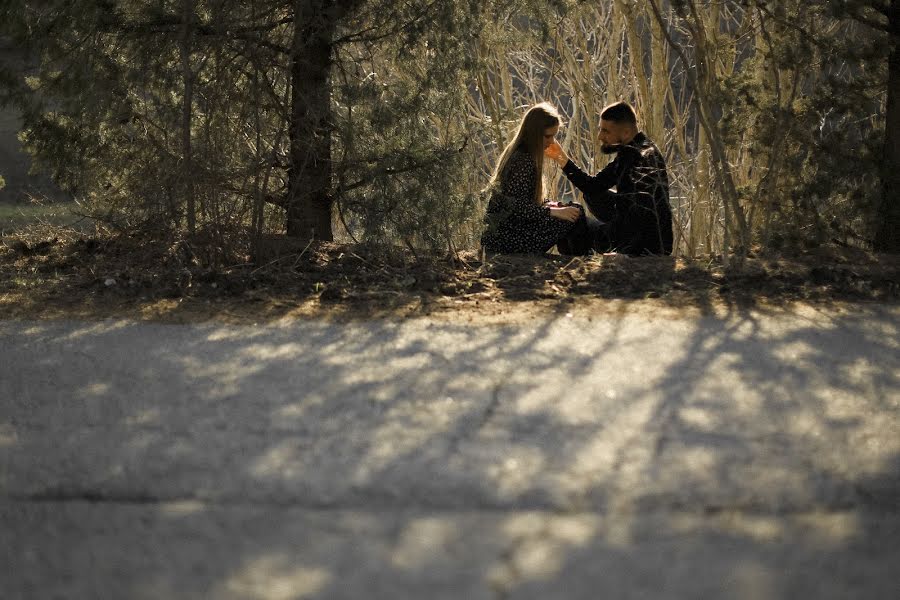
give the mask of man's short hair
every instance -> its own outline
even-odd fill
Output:
[[[616,102],[604,108],[600,116],[601,120],[605,120],[620,124],[625,123],[637,126],[637,118],[634,110],[627,102]]]

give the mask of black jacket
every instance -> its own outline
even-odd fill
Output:
[[[669,183],[664,159],[658,148],[641,132],[632,141],[621,148],[613,161],[594,177],[586,174],[570,160],[562,170],[570,181],[583,193],[589,209],[599,220],[610,223],[610,235],[615,251],[634,255],[647,254],[671,254],[673,242],[672,217],[669,199]]]

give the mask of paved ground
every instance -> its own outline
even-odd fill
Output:
[[[900,307],[864,306],[846,310],[737,313],[699,318],[649,319],[642,313],[588,320],[563,315],[516,326],[476,326],[421,320],[343,324],[300,322],[253,327],[102,322],[0,322],[0,594],[4,598],[255,598],[500,599],[693,598],[897,598],[900,547]]]

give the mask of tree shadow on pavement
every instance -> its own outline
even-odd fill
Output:
[[[0,480],[8,585],[14,597],[170,597],[396,598],[797,597],[881,596],[895,580],[900,499],[898,423],[898,321],[890,307],[866,306],[844,313],[729,310],[727,314],[647,324],[643,313],[587,323],[556,314],[523,326],[474,327],[425,321],[275,324],[265,327],[139,325],[134,323],[0,323],[0,338],[9,351],[0,370]]]

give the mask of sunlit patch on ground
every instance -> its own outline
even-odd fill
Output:
[[[724,307],[780,306],[801,301],[817,305],[865,301],[895,302],[900,296],[900,257],[834,248],[790,256],[751,256],[739,267],[727,267],[718,259],[635,258],[619,255],[597,255],[589,257],[483,255],[471,250],[452,256],[413,256],[403,248],[373,250],[345,244],[323,243],[260,266],[244,263],[223,267],[205,266],[185,253],[183,246],[125,238],[96,238],[57,228],[43,228],[21,235],[4,237],[0,246],[0,317],[37,318],[100,318],[114,316],[173,322],[216,321],[261,324],[293,319],[400,318],[425,315],[460,321],[525,322],[546,314],[611,315],[644,303],[648,316],[666,318],[666,314],[712,313]]]

